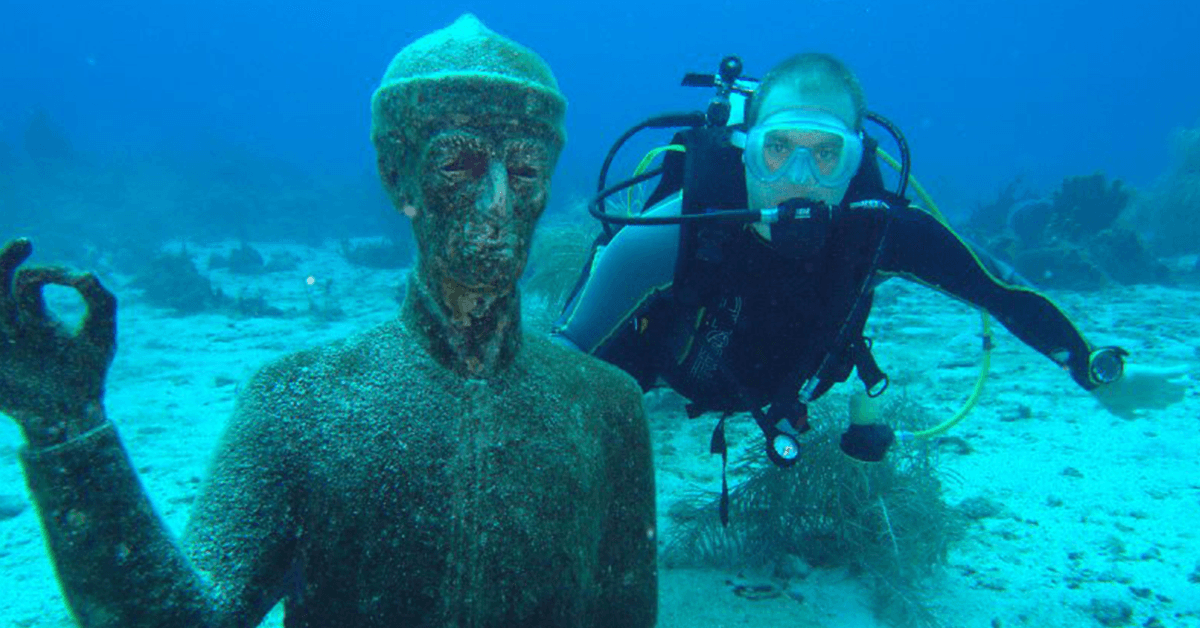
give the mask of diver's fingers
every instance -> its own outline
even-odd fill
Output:
[[[1161,366],[1157,365],[1148,365],[1132,362],[1125,365],[1125,375],[1135,377],[1150,377],[1162,379],[1173,379],[1187,375],[1194,369],[1193,365],[1183,363],[1179,363]]]
[[[91,272],[78,275],[73,278],[71,285],[80,293],[88,307],[86,316],[80,330],[80,335],[95,345],[111,350],[115,339],[117,302],[116,297],[104,287],[96,276]]]
[[[71,273],[60,267],[34,267],[20,269],[16,276],[14,284],[14,296],[21,318],[31,318],[39,322],[47,320],[47,313],[44,295],[44,287],[49,284],[70,286]]]
[[[13,283],[15,274],[20,265],[29,257],[32,251],[31,242],[24,237],[8,242],[0,253],[0,315],[6,323],[15,323],[17,316],[17,305],[13,295]]]

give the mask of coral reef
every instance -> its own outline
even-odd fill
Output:
[[[1050,198],[1022,198],[1016,192],[1017,180],[1002,189],[995,202],[980,208],[967,226],[974,238],[987,250],[1012,264],[1022,275],[1039,286],[1072,289],[1097,289],[1113,283],[1162,283],[1171,281],[1169,270],[1151,255],[1138,234],[1121,220],[1132,195],[1119,180],[1109,182],[1102,172],[1087,176],[1067,177]],[[998,217],[1002,214],[1007,217],[1001,226]]]
[[[1104,272],[1092,259],[1086,250],[1069,243],[1018,249],[1010,260],[1020,274],[1039,286],[1075,290],[1099,290],[1109,284],[1108,278]]]
[[[1041,245],[1054,216],[1054,205],[1050,200],[1034,198],[1017,202],[1012,205],[1008,215],[1007,226],[1019,243],[1026,247]]]
[[[814,430],[807,444],[804,462],[790,469],[775,469],[758,450],[734,464],[749,473],[749,479],[730,491],[730,525],[723,529],[718,521],[716,500],[709,495],[699,495],[670,509],[676,525],[661,559],[668,565],[735,567],[769,567],[779,574],[782,561],[798,558],[815,567],[847,567],[865,575],[875,590],[878,615],[900,623],[935,624],[920,600],[920,580],[945,561],[948,545],[961,536],[965,524],[959,514],[943,501],[941,482],[934,468],[934,451],[928,447],[896,448],[882,463],[866,464],[843,455],[837,444],[845,416],[828,410],[828,403],[814,407]],[[894,427],[914,428],[925,416],[913,402],[902,399],[889,404],[884,417]]]
[[[146,261],[130,283],[130,287],[140,290],[148,303],[173,310],[178,314],[193,314],[222,307],[229,298],[219,290],[213,287],[209,279],[202,276],[185,248],[178,253],[162,252]]]
[[[1003,231],[1009,222],[1012,208],[1022,201],[1030,198],[1034,195],[1026,190],[1021,190],[1022,182],[1022,177],[1015,177],[1001,188],[992,202],[977,206],[967,220],[966,228],[972,232],[977,233],[995,234]]]
[[[265,258],[258,250],[243,241],[239,247],[231,251],[226,255],[215,253],[210,257],[208,266],[210,270],[218,268],[224,268],[235,274],[254,275],[264,273],[266,268]]]
[[[411,264],[414,254],[410,246],[398,238],[389,238],[382,241],[372,241],[353,243],[346,239],[341,240],[341,252],[344,258],[352,264],[369,268],[383,270],[390,270],[404,268]]]
[[[1106,184],[1105,174],[1097,173],[1089,176],[1066,177],[1057,191],[1053,195],[1050,220],[1046,228],[1051,240],[1062,239],[1077,242],[1112,227],[1128,203],[1130,196],[1120,180]]]
[[[6,233],[27,235],[39,242],[40,255],[82,266],[91,261],[80,254],[86,249],[97,251],[96,257],[110,256],[133,240],[143,242],[145,247],[156,249],[168,241],[186,238],[192,242],[217,242],[230,238],[277,240],[286,239],[318,245],[328,238],[360,237],[395,231],[407,220],[390,208],[372,171],[337,175],[326,172],[311,173],[279,159],[240,146],[215,143],[187,153],[110,148],[105,154],[81,150],[51,113],[39,110],[28,116],[22,137],[0,156],[0,228]],[[49,250],[45,243],[56,237],[65,244]]]
[[[1109,278],[1121,284],[1164,283],[1172,283],[1171,270],[1152,255],[1136,232],[1128,228],[1114,228],[1102,231],[1091,237],[1088,243],[1088,250]]]
[[[293,313],[271,305],[267,302],[265,294],[260,290],[247,290],[240,291],[238,296],[232,302],[233,311],[239,316],[245,318],[283,318],[289,316]]]
[[[1164,175],[1143,195],[1136,202],[1132,212],[1139,228],[1144,229],[1148,240],[1155,252],[1164,255],[1192,254],[1200,253],[1200,126],[1176,131],[1173,138],[1175,158],[1170,170]]]
[[[243,242],[238,247],[225,255],[216,252],[209,257],[208,269],[226,269],[233,274],[246,275],[256,275],[282,271],[289,271],[297,268],[300,260],[295,254],[285,251],[273,255],[268,259],[259,251],[247,243]]]
[[[155,306],[169,309],[178,315],[188,315],[206,312],[218,312],[238,317],[286,317],[294,315],[294,311],[281,309],[269,304],[263,292],[244,289],[235,297],[228,296],[200,272],[185,247],[177,253],[163,251],[143,259],[128,287],[140,290],[145,301]]]

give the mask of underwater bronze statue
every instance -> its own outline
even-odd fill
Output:
[[[103,406],[104,378],[115,351],[116,301],[93,276],[56,268],[20,267],[32,249],[27,240],[11,242],[0,254],[0,410],[17,420],[29,442],[20,455],[65,598],[80,626],[254,626],[281,600],[289,627],[650,627],[656,620],[654,496],[649,436],[636,383],[616,369],[522,331],[517,283],[526,262],[535,223],[546,206],[551,174],[562,145],[565,102],[549,69],[537,55],[465,15],[449,27],[419,39],[395,56],[372,100],[373,137],[383,184],[399,210],[410,216],[420,250],[399,318],[360,335],[284,357],[263,368],[244,388],[179,544],[155,512]],[[69,333],[48,314],[39,295],[48,283],[75,287],[90,309],[78,333]]]

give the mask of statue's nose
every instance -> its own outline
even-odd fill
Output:
[[[487,173],[486,173],[478,203],[478,208],[484,212],[492,219],[500,218],[507,219],[511,213],[511,203],[507,169],[501,161],[493,158],[489,160]]]

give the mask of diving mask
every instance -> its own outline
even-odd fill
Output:
[[[862,160],[863,144],[861,133],[850,130],[838,117],[823,112],[801,109],[788,109],[776,113],[758,123],[743,136],[743,160],[750,175],[765,183],[774,183],[785,179],[798,185],[811,184],[834,188],[849,184]]]

